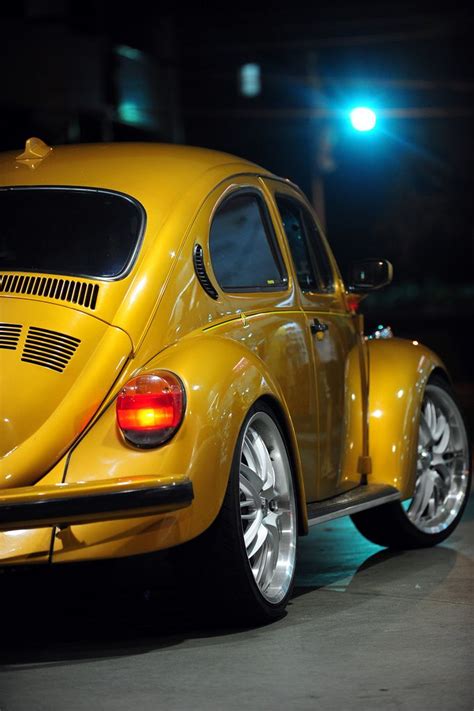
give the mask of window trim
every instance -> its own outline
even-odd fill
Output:
[[[126,193],[112,189],[80,186],[72,185],[19,185],[17,186],[1,186],[0,191],[19,191],[23,190],[27,191],[48,190],[69,191],[108,194],[121,197],[132,203],[138,210],[140,214],[141,220],[134,249],[129,259],[120,273],[110,277],[100,276],[92,276],[85,274],[81,274],[49,270],[45,272],[32,272],[27,270],[11,269],[2,270],[6,272],[59,275],[74,278],[83,278],[95,281],[106,282],[114,282],[122,280],[130,274],[136,262],[139,253],[142,247],[147,225],[147,214],[143,205],[137,199]]]
[[[287,193],[279,192],[275,192],[274,197],[275,203],[285,236],[293,266],[295,271],[296,281],[303,294],[330,295],[336,294],[336,281],[334,271],[329,254],[321,237],[319,228],[307,206],[298,198]],[[309,288],[304,288],[299,281],[297,269],[291,248],[290,242],[287,235],[278,203],[279,198],[280,199],[296,205],[300,213],[303,232],[307,250],[309,255],[314,281],[319,287],[317,291]],[[330,273],[331,279],[331,284],[326,287],[322,287],[322,281],[319,267],[316,261],[316,256],[311,246],[311,242],[303,210],[306,211],[316,227],[319,244],[326,258]]]
[[[289,284],[288,273],[278,241],[275,229],[265,197],[262,192],[255,187],[251,186],[245,186],[228,192],[214,207],[210,224],[208,240],[210,262],[214,276],[219,288],[223,293],[230,294],[251,293],[284,292],[289,290]],[[275,264],[281,275],[281,280],[279,284],[263,286],[248,285],[239,287],[227,287],[221,284],[214,269],[211,246],[211,232],[214,221],[220,209],[228,202],[237,197],[247,196],[246,195],[256,198],[257,207],[259,211],[268,245],[275,262]]]

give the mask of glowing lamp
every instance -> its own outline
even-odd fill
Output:
[[[159,446],[169,440],[178,429],[182,421],[184,413],[185,399],[184,387],[177,376],[167,371],[152,371],[134,378],[126,384],[118,396],[116,405],[117,423],[126,441],[140,448],[149,448]]]
[[[356,131],[365,132],[373,130],[377,121],[376,113],[371,109],[367,107],[355,107],[350,113],[350,118],[352,126]]]

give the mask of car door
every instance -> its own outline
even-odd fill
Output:
[[[358,485],[360,477],[354,467],[348,469],[344,466],[347,450],[355,445],[349,440],[349,418],[354,411],[348,399],[355,399],[354,387],[351,392],[348,383],[349,362],[358,369],[359,338],[356,322],[346,305],[342,283],[333,258],[309,208],[300,194],[287,183],[268,179],[266,183],[271,192],[285,232],[299,287],[300,299],[312,340],[314,369],[318,400],[318,414],[319,472],[317,488],[317,500],[325,499]]]
[[[224,180],[210,192],[200,209],[190,229],[188,249],[195,255],[195,247],[200,245],[204,277],[200,268],[196,292],[196,283],[186,271],[181,278],[183,286],[180,299],[183,305],[170,333],[179,328],[180,338],[200,322],[210,332],[234,339],[244,348],[255,354],[265,365],[273,381],[278,387],[295,434],[307,499],[316,499],[317,409],[311,338],[307,328],[306,317],[300,308],[284,237],[272,203],[258,176],[241,174]],[[202,298],[201,288],[208,292],[210,285],[216,294],[209,299]],[[193,257],[189,253],[182,263],[192,265]],[[189,296],[184,295],[187,288],[191,292]]]

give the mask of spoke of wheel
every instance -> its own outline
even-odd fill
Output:
[[[246,514],[241,513],[240,516],[242,521],[252,521],[245,530],[244,537],[247,549],[249,542],[253,540],[257,533],[257,529],[261,524],[262,516],[260,498],[258,494],[248,485],[248,482],[240,480],[240,491],[245,497],[244,501],[240,501],[241,508],[250,506],[253,510]],[[251,498],[249,499],[249,494]]]
[[[419,437],[420,443],[423,447],[428,447],[432,443],[432,439],[431,430],[428,423],[425,415],[422,411],[420,421],[420,433]]]
[[[249,535],[247,541],[247,531],[244,537],[245,539],[245,543],[249,559],[253,557],[260,549],[264,543],[268,535],[268,531],[266,527],[260,522],[259,526],[257,527],[255,532],[252,532],[252,536]],[[254,528],[252,524],[251,529]]]
[[[243,444],[242,453],[247,463],[248,467],[252,469],[255,473],[258,469],[258,463],[255,458],[255,454],[250,440],[247,433]]]
[[[439,441],[435,444],[433,448],[433,452],[439,454],[443,453],[446,449],[449,443],[450,437],[450,428],[448,422],[443,417],[444,422],[441,428],[437,428],[437,432],[440,432],[439,436],[435,436],[435,441],[439,439]]]
[[[260,494],[262,490],[263,482],[255,471],[241,461],[240,466],[240,471],[241,477],[245,478],[245,483],[246,487],[256,503],[260,504]]]
[[[434,473],[428,469],[424,470],[419,479],[418,487],[414,497],[413,502],[410,508],[410,514],[415,521],[419,520],[425,511],[433,492],[434,484]]]
[[[277,494],[275,487],[275,474],[272,461],[269,452],[265,447],[265,456],[266,472],[266,476],[264,484],[263,491],[266,494],[267,498],[274,498]]]
[[[433,435],[435,440],[439,440],[446,428],[449,430],[449,426],[446,419],[443,414],[440,413],[435,423]]]
[[[266,545],[264,555],[262,555],[261,566],[256,580],[257,584],[267,584],[271,581],[267,579],[271,576],[269,575],[273,570],[278,556],[279,546],[279,540],[278,533],[275,527],[271,526],[266,526],[268,534],[266,540]]]
[[[424,416],[431,435],[431,433],[433,422],[433,416],[432,405],[431,401],[428,401],[424,409]]]
[[[263,483],[263,488],[267,488],[268,486],[273,484],[273,466],[267,449],[261,437],[255,432],[253,433],[253,446],[260,465],[259,469]]]
[[[436,512],[436,505],[435,498],[430,498],[429,502],[428,503],[428,514],[430,518],[434,517],[434,516]]]

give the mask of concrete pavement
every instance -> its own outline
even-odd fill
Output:
[[[285,618],[271,625],[249,630],[216,629],[179,608],[171,611],[155,592],[148,600],[140,594],[120,591],[109,581],[95,597],[74,597],[58,582],[44,586],[44,575],[20,577],[8,610],[2,610],[0,711],[87,711],[210,710],[349,710],[471,711],[474,707],[474,501],[473,496],[461,524],[449,540],[434,549],[391,554],[364,540],[347,518],[314,528],[309,537],[301,540],[296,591]],[[34,609],[39,594],[41,610]]]

